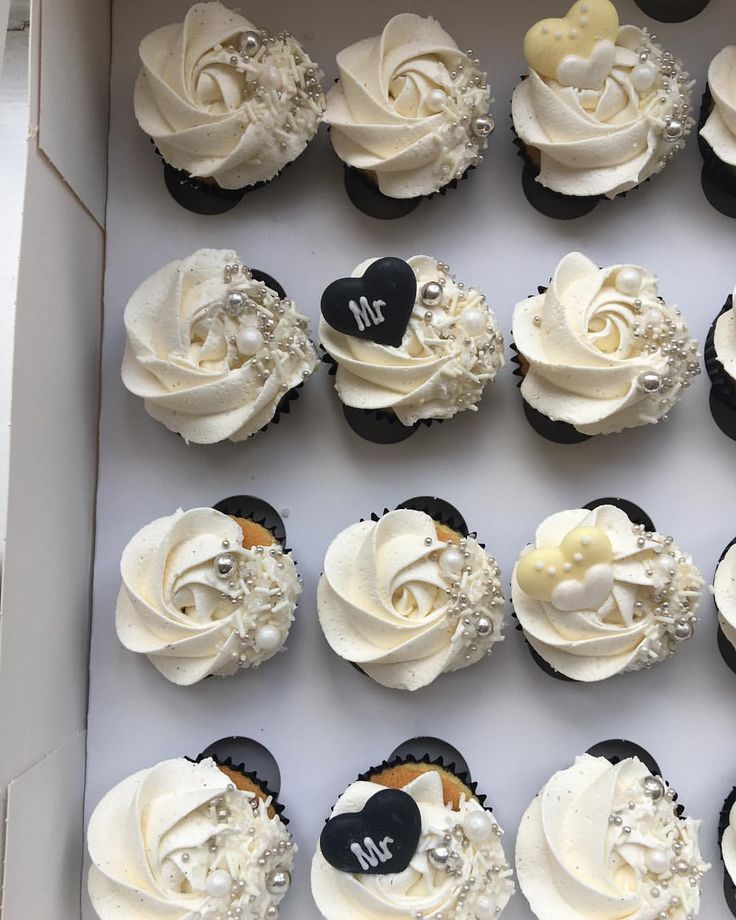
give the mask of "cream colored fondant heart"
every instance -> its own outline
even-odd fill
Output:
[[[563,603],[573,603],[567,598],[587,596],[598,597],[603,590],[603,585],[609,586],[603,599],[607,596],[613,583],[613,549],[607,534],[601,529],[594,527],[579,527],[568,533],[559,546],[533,550],[525,554],[518,563],[516,571],[516,580],[524,593],[536,600],[555,603],[556,592],[561,587]],[[591,609],[587,606],[576,607],[565,606],[558,609]],[[585,589],[586,576],[594,569],[594,574]]]
[[[589,57],[585,58],[577,55],[568,55],[561,60],[557,72],[557,79],[560,84],[580,89],[599,90],[614,67],[616,56],[616,45],[607,39],[603,39],[595,46]]]
[[[614,576],[612,567],[604,563],[592,566],[585,574],[583,580],[569,579],[559,582],[552,592],[550,600],[553,606],[558,609],[567,612],[586,610],[598,610],[610,595],[614,584]]]
[[[577,0],[564,17],[543,20],[534,25],[526,34],[524,42],[524,52],[530,68],[548,79],[557,79],[558,69],[563,59],[569,56],[589,58],[597,44],[607,39],[615,45],[619,30],[619,18],[615,6],[608,0]]]

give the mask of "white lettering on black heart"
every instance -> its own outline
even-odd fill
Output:
[[[364,837],[363,846],[356,842],[352,843],[350,847],[351,852],[356,856],[362,869],[366,871],[371,867],[375,868],[379,863],[386,863],[394,857],[387,845],[394,843],[393,837],[387,836],[382,839],[381,843],[378,846],[371,837]]]
[[[349,308],[354,317],[359,331],[362,332],[366,329],[372,326],[377,326],[386,321],[381,310],[387,304],[382,300],[373,300],[371,304],[365,296],[361,296],[359,304],[354,300],[350,300],[349,304]]]

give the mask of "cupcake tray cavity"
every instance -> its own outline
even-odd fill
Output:
[[[460,279],[485,291],[509,344],[513,306],[550,275],[564,254],[580,248],[601,266],[631,260],[657,273],[664,298],[681,306],[702,350],[710,325],[736,282],[734,224],[709,206],[700,186],[701,159],[696,139],[657,180],[572,222],[547,219],[528,204],[521,187],[519,161],[510,131],[498,129],[472,179],[397,220],[376,220],[358,211],[345,193],[343,171],[324,128],[305,153],[276,181],[222,215],[195,215],[175,204],[163,183],[161,164],[133,118],[132,95],[139,39],[160,25],[180,20],[187,4],[179,0],[114,5],[112,96],[99,479],[88,746],[87,816],[106,790],[131,773],[167,758],[200,753],[215,740],[240,735],[263,743],[279,763],[282,801],[299,847],[293,889],[282,905],[281,920],[319,920],[309,892],[309,863],[325,818],[338,796],[366,766],[384,761],[407,737],[430,736],[454,745],[466,759],[505,831],[504,844],[510,859],[521,814],[552,773],[604,738],[632,739],[652,753],[692,814],[703,819],[702,848],[715,869],[705,878],[702,918],[729,920],[718,856],[717,827],[724,796],[736,782],[736,735],[733,731],[734,676],[718,655],[715,607],[706,594],[696,635],[665,665],[589,686],[552,680],[537,668],[507,613],[506,638],[488,658],[412,694],[381,688],[332,654],[317,623],[315,595],[325,550],[335,534],[375,509],[394,508],[411,496],[439,496],[457,508],[499,562],[507,601],[513,563],[540,521],[557,510],[581,506],[596,496],[623,496],[642,508],[710,574],[736,529],[735,444],[719,432],[708,410],[709,379],[703,372],[665,423],[574,444],[557,445],[539,437],[525,420],[507,346],[507,365],[486,392],[479,410],[418,431],[405,442],[377,444],[364,441],[346,423],[325,365],[305,384],[295,410],[245,444],[187,445],[153,420],[120,383],[124,304],[136,286],[161,266],[205,246],[234,249],[250,264],[276,277],[317,328],[320,294],[367,257],[424,253],[447,262]],[[258,496],[279,512],[306,585],[285,651],[255,670],[185,688],[168,683],[145,658],[122,648],[113,629],[121,551],[140,526],[179,507],[211,507],[227,496]],[[437,16],[464,49],[470,47],[489,69],[496,121],[505,125],[513,88],[524,68],[521,44],[525,30],[541,15],[536,0],[503,5],[461,0],[452,5],[429,0],[421,12]],[[275,30],[290,29],[326,71],[325,88],[335,80],[335,52],[363,36],[374,35],[398,8],[387,0],[347,6],[254,0],[242,12]],[[651,26],[665,47],[682,56],[702,92],[709,60],[734,36],[730,0],[713,0],[700,17],[683,25],[651,23],[630,0],[619,0],[622,21]],[[505,920],[533,920],[518,892],[502,915]],[[550,16],[564,11],[567,1],[550,5]],[[84,920],[95,920],[85,895]]]

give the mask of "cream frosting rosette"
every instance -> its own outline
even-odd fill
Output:
[[[537,920],[651,920],[665,916],[674,920],[685,920],[698,914],[700,903],[699,881],[710,866],[704,862],[699,849],[699,821],[678,816],[672,793],[660,778],[654,775],[636,758],[625,759],[614,765],[604,758],[585,755],[578,757],[573,766],[555,774],[536,797],[522,818],[516,845],[516,866],[519,883]]]
[[[539,152],[539,181],[543,186],[569,196],[605,196],[611,198],[638,185],[665,166],[692,130],[691,101],[692,82],[680,62],[654,42],[646,30],[629,25],[620,26],[617,12],[610,0],[578,0],[563,19],[540,21],[527,34],[524,48],[530,70],[528,77],[518,84],[513,94],[512,111],[515,131],[526,146]]]
[[[729,376],[736,381],[736,310],[733,305],[736,301],[736,289],[732,297],[731,308],[717,317],[713,342],[717,359]]]
[[[201,249],[185,259],[169,263],[141,284],[126,305],[124,316],[127,341],[122,368],[123,383],[134,394],[141,397],[149,414],[186,440],[203,444],[245,440],[273,420],[285,395],[309,377],[319,362],[307,332],[307,320],[290,300],[284,299],[253,276],[232,251]]]
[[[530,406],[552,420],[565,422],[586,435],[606,434],[658,421],[668,413],[694,376],[700,373],[697,342],[691,338],[678,308],[665,304],[658,295],[657,278],[643,268],[629,264],[599,268],[583,254],[575,252],[563,257],[547,290],[516,305],[513,318],[513,336],[516,347],[528,366],[521,385],[522,396]]]
[[[538,528],[534,544],[526,547],[515,567],[512,579],[512,604],[529,645],[556,671],[574,680],[592,682],[653,665],[674,653],[679,641],[691,638],[704,580],[691,560],[669,537],[645,532],[643,526],[633,524],[625,513],[612,505],[602,505],[591,511],[581,509],[559,512],[547,518]]]
[[[415,303],[401,344],[396,347],[349,335],[332,328],[322,316],[320,323],[320,336],[323,347],[337,364],[335,384],[339,396],[344,405],[367,410],[391,410],[403,425],[410,426],[422,419],[447,419],[466,409],[475,411],[487,384],[493,381],[504,364],[503,337],[483,294],[475,288],[458,283],[446,264],[421,254],[406,260],[416,276],[417,288]],[[375,260],[370,258],[356,267],[352,277],[360,277]]]
[[[331,127],[330,135],[335,152],[348,165],[372,175],[382,194],[394,198],[412,198],[433,194],[480,162],[494,125],[489,113],[490,89],[476,59],[463,52],[436,20],[405,12],[392,18],[379,36],[360,41],[337,54],[340,80],[328,93],[324,120]]]
[[[237,521],[211,508],[199,508],[160,518],[142,528],[125,547],[121,562],[122,583],[116,607],[116,630],[122,644],[131,651],[145,654],[165,678],[179,685],[191,685],[210,675],[230,676],[240,668],[260,666],[283,646],[293,620],[301,586],[292,555],[278,546],[243,548],[243,533]]]
[[[729,547],[716,570],[713,587],[715,601],[718,612],[719,623],[722,631],[731,644],[736,648],[736,544]]]
[[[270,180],[287,164],[298,157],[318,130],[324,105],[319,69],[291,34],[270,35],[218,2],[196,3],[186,15],[184,22],[165,26],[148,35],[140,44],[141,70],[135,86],[135,113],[141,129],[151,137],[168,164],[198,177],[211,178],[222,188],[237,189]]]
[[[388,874],[362,874],[340,871],[329,864],[318,847],[313,858],[311,876],[312,893],[318,908],[325,920],[414,920],[418,917],[451,916],[460,920],[496,920],[514,892],[513,882],[500,839],[501,829],[477,800],[462,798],[457,811],[444,802],[441,776],[431,770],[404,786],[402,791],[414,800],[421,815],[421,834],[410,864],[403,872]],[[331,817],[359,811],[386,787],[373,782],[359,781],[349,787],[335,805]]]
[[[736,885],[736,802],[731,808],[728,819],[728,824],[724,831],[721,841],[721,853],[726,870],[732,881]]]
[[[731,45],[722,49],[711,61],[708,72],[708,85],[713,101],[713,107],[700,133],[721,161],[736,168],[736,45]]]
[[[270,798],[262,799],[253,792],[238,790],[210,758],[197,764],[181,758],[166,761],[128,777],[106,794],[91,815],[87,838],[91,863],[87,887],[94,908],[101,920],[144,920],[154,917],[170,920],[225,920],[249,911],[260,917],[277,916],[278,906],[290,884],[296,848],[280,817],[269,814]]]
[[[327,641],[338,655],[360,667],[366,674],[384,686],[413,691],[434,681],[442,673],[467,667],[488,654],[502,637],[504,603],[497,564],[471,536],[456,543],[439,539],[436,522],[426,513],[402,508],[378,519],[353,524],[336,537],[327,552],[318,589],[318,616]]]

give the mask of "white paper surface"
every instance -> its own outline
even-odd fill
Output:
[[[507,588],[514,560],[544,516],[607,495],[631,498],[693,554],[708,581],[723,547],[736,533],[735,444],[721,435],[709,415],[704,374],[666,423],[570,447],[547,444],[528,427],[509,365],[475,414],[468,413],[392,447],[365,444],[346,426],[325,367],[306,386],[291,416],[244,445],[189,446],[147,416],[140,401],[124,390],[118,373],[124,342],[122,310],[138,283],[166,262],[205,246],[234,248],[247,263],[274,274],[316,324],[321,289],[369,256],[427,253],[447,261],[460,280],[486,291],[508,340],[513,305],[543,284],[565,252],[579,247],[600,264],[636,260],[660,275],[662,296],[681,305],[701,343],[735,280],[736,225],[710,208],[699,189],[700,158],[695,140],[671,168],[646,186],[570,225],[541,217],[524,200],[509,118],[510,94],[524,67],[521,48],[524,31],[541,14],[538,2],[523,0],[504,6],[467,0],[426,2],[413,9],[438,16],[463,48],[473,47],[491,74],[498,127],[484,164],[458,189],[391,224],[360,215],[344,195],[341,169],[324,130],[302,158],[273,185],[252,194],[226,216],[206,217],[187,213],[168,198],[158,159],[133,119],[132,94],[140,38],[160,25],[184,18],[186,1],[130,2],[114,6],[112,102],[100,480],[92,655],[87,813],[110,786],[142,767],[173,756],[196,753],[218,737],[238,733],[262,740],[280,761],[284,799],[300,849],[294,888],[282,907],[283,920],[317,918],[309,893],[309,862],[323,821],[337,796],[359,771],[382,760],[400,741],[417,734],[441,735],[462,750],[503,826],[510,861],[519,818],[548,776],[600,739],[625,736],[650,748],[691,814],[704,820],[702,844],[714,867],[704,884],[703,918],[727,920],[715,837],[719,809],[736,779],[736,734],[732,729],[736,679],[718,657],[713,602],[706,594],[696,638],[665,664],[591,687],[554,681],[538,670],[514,627],[489,659],[413,695],[382,689],[331,653],[316,622],[315,591],[324,551],[336,532],[359,518],[418,494],[437,494],[456,504],[501,563]],[[138,527],[181,506],[209,505],[235,492],[257,494],[290,513],[285,524],[306,585],[287,652],[257,671],[184,689],[168,683],[145,658],[127,652],[115,638],[114,613],[121,550]],[[376,33],[398,8],[386,0],[366,4],[258,2],[243,10],[256,23],[294,32],[334,80],[336,51],[356,40]],[[706,13],[690,23],[654,28],[666,47],[683,56],[702,90],[709,60],[734,34],[730,0],[713,0]],[[518,893],[503,918],[526,920],[532,915]],[[631,3],[621,0],[622,21],[647,22]],[[565,5],[547,4],[551,16]]]

